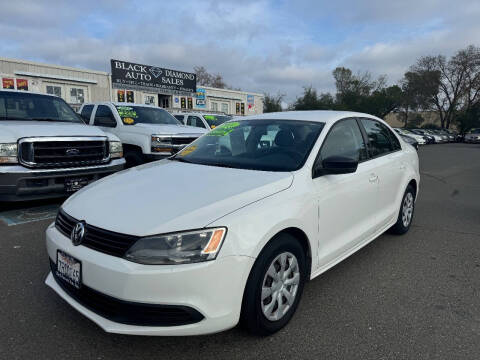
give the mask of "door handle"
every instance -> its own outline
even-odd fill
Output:
[[[378,180],[378,176],[374,174],[372,174],[369,179],[369,182],[372,183],[376,182]]]

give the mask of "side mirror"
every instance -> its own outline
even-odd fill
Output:
[[[333,175],[353,173],[356,172],[358,165],[358,160],[353,159],[348,157],[338,156],[331,156],[323,160],[321,163],[314,164],[313,173],[313,179],[320,176],[332,174]]]

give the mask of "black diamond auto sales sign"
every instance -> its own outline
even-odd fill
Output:
[[[154,66],[145,65],[111,59],[112,87],[123,89],[133,89],[165,94],[175,94],[189,96],[195,96],[196,92],[196,75],[192,73],[162,68]]]

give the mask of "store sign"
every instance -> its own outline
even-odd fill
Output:
[[[206,93],[204,88],[197,88],[196,97],[196,107],[199,108],[206,108]]]
[[[194,96],[196,92],[196,74],[168,69],[116,60],[111,59],[112,85],[115,88],[125,88],[167,94],[176,94],[190,96]]]
[[[247,95],[247,103],[248,111],[251,112],[255,111],[254,95]]]
[[[3,78],[2,81],[3,89],[14,89],[14,79],[12,78]]]

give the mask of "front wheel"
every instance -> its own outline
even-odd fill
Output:
[[[391,228],[391,232],[397,234],[405,234],[409,230],[413,218],[415,202],[415,191],[412,185],[408,185],[403,197],[397,221],[393,227]]]
[[[242,304],[241,325],[250,332],[259,335],[270,335],[284,327],[291,319],[299,303],[305,282],[306,272],[306,256],[303,248],[295,237],[288,234],[280,234],[268,244],[257,259],[250,274],[246,287]]]

